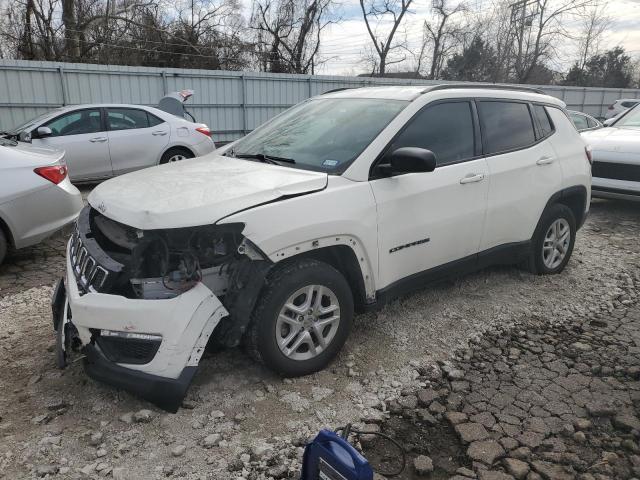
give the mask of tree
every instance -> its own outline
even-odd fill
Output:
[[[551,56],[555,48],[555,43],[562,35],[566,35],[563,21],[570,14],[577,12],[594,4],[594,0],[534,0],[533,5],[534,10],[530,17],[531,27],[526,24],[520,24],[520,28],[516,30],[517,44],[522,46],[516,57],[514,67],[514,79],[520,83],[528,83],[532,74],[541,61]]]
[[[394,38],[403,19],[413,1],[414,0],[359,0],[361,9],[367,30],[373,44],[377,58],[377,72],[380,76],[384,76],[388,65],[404,61],[406,57],[390,59],[390,56],[397,50],[403,47],[403,45],[394,43]],[[391,22],[391,26],[390,30],[384,33],[377,33],[379,28],[389,18]]]
[[[254,0],[252,19],[251,23],[257,32],[258,61],[263,70],[278,73],[299,73],[304,74],[312,72],[319,61],[318,56],[321,32],[331,22],[327,19],[333,0]]]
[[[55,60],[81,62],[197,68],[234,69],[246,68],[249,64],[249,55],[253,50],[246,40],[240,37],[244,22],[238,0],[176,0],[172,3],[150,0],[14,0],[0,13],[0,43],[9,57],[39,60]]]
[[[631,57],[625,53],[624,48],[618,46],[603,53],[592,56],[586,63],[583,69],[577,61],[568,73],[564,83],[567,85],[600,87],[617,88],[628,88],[632,86],[633,72],[633,65]]]
[[[477,34],[468,46],[463,49],[461,53],[456,54],[448,60],[447,65],[442,74],[442,79],[451,80],[481,82],[488,82],[492,81],[498,60],[494,48],[489,45]]]
[[[582,69],[586,66],[587,60],[600,52],[600,43],[604,35],[611,25],[612,19],[605,14],[606,2],[599,0],[592,8],[588,9],[582,20],[582,31],[578,38],[579,43],[578,47],[579,51],[578,65]]]
[[[450,21],[455,15],[465,10],[466,8],[465,4],[461,2],[452,7],[447,0],[434,0],[432,7],[435,17],[432,21],[424,21],[424,28],[426,40],[432,45],[431,56],[431,64],[428,75],[429,79],[436,79],[443,65],[448,52],[453,49],[457,48],[459,37],[461,30],[456,25],[452,25]]]

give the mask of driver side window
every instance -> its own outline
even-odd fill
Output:
[[[51,137],[94,133],[102,131],[101,115],[99,109],[89,109],[76,111],[65,114],[43,125],[51,129],[52,132]]]
[[[449,102],[428,106],[411,119],[404,129],[392,143],[391,151],[403,147],[417,147],[430,150],[436,155],[437,165],[443,165],[460,162],[475,157],[475,148],[473,120],[471,106],[467,100],[458,102]]]

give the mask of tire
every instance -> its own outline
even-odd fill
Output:
[[[328,264],[310,259],[303,259],[283,265],[268,276],[266,284],[254,308],[249,329],[245,338],[245,345],[250,356],[284,377],[293,377],[307,375],[321,370],[326,367],[342,348],[350,332],[354,313],[354,303],[351,289],[342,274]],[[328,310],[337,306],[337,310],[327,313],[317,314],[317,308]],[[306,340],[294,349],[296,342],[301,339]],[[317,303],[318,291],[322,291],[321,300]],[[327,344],[322,346],[319,335]],[[304,306],[305,314],[297,309]],[[278,345],[279,340],[284,343],[284,348]],[[295,307],[296,312],[284,304]],[[289,351],[289,355],[285,354],[285,349]]]
[[[189,150],[185,148],[179,147],[174,147],[166,151],[162,156],[160,160],[160,164],[164,164],[185,159],[194,158],[194,154]]]
[[[528,263],[528,270],[532,273],[540,275],[547,274],[557,274],[563,271],[571,256],[574,247],[577,228],[574,214],[568,207],[562,204],[554,204],[544,212],[539,222],[533,237],[532,249]],[[561,240],[556,240],[559,233]],[[568,231],[568,238],[564,238]]]
[[[8,249],[8,244],[7,239],[4,233],[0,227],[0,265],[1,265],[6,257],[6,256]]]

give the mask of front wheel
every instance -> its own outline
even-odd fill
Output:
[[[532,273],[541,274],[554,274],[559,273],[564,269],[570,258],[574,247],[576,232],[576,221],[571,209],[561,204],[555,204],[544,213],[534,235],[531,256],[529,260],[529,269]]]
[[[271,274],[254,310],[246,341],[248,352],[256,359],[285,377],[308,375],[326,367],[342,348],[350,331],[354,313],[353,296],[347,281],[334,267],[322,262],[306,259],[284,265]]]

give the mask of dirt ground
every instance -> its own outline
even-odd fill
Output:
[[[563,275],[536,277],[515,268],[493,268],[396,300],[381,311],[357,317],[354,330],[339,358],[324,372],[294,380],[283,380],[248,360],[240,349],[220,352],[204,358],[183,408],[176,414],[167,414],[127,394],[86,378],[79,361],[63,371],[55,369],[49,304],[53,283],[63,270],[64,237],[58,236],[41,245],[12,255],[0,269],[0,451],[0,478],[96,478],[137,479],[142,478],[235,479],[297,478],[303,443],[321,427],[334,429],[349,422],[388,423],[387,407],[417,389],[429,387],[422,372],[432,363],[451,359],[454,352],[467,350],[469,341],[478,342],[487,329],[515,325],[526,326],[531,319],[548,321],[548,328],[611,313],[636,301],[636,282],[640,277],[640,205],[614,201],[595,201],[585,227],[579,233],[572,259]],[[445,425],[442,435],[463,456],[466,450]],[[473,466],[467,455],[458,462],[463,466]]]

